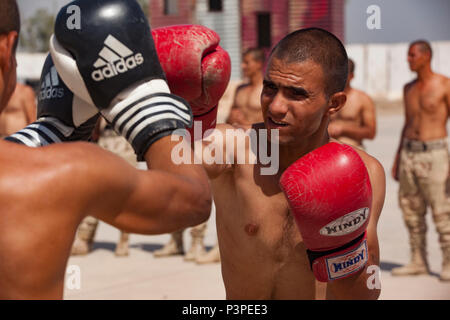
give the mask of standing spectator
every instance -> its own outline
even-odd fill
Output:
[[[376,116],[374,104],[372,100],[367,94],[360,90],[356,89],[351,86],[351,82],[354,77],[354,71],[355,65],[353,61],[349,58],[349,69],[346,87],[344,91],[347,96],[347,100],[343,108],[333,116],[331,121],[328,127],[328,131],[331,137],[335,138],[344,143],[363,149],[365,149],[363,143],[363,139],[374,139],[376,132]]]
[[[262,122],[263,120],[260,102],[260,97],[263,85],[263,70],[265,59],[264,53],[261,49],[251,48],[243,52],[242,71],[248,82],[245,83],[239,86],[236,90],[233,103],[227,123],[232,124],[245,125],[255,123]]]
[[[400,142],[392,170],[392,175],[394,179],[400,182],[399,197],[399,202],[408,231],[411,249],[411,260],[408,265],[391,270],[393,275],[416,275],[429,273],[429,269],[426,256],[426,223],[425,216],[427,207],[431,207],[432,215],[439,236],[439,240],[443,255],[442,271],[439,278],[443,281],[450,281],[450,200],[446,190],[446,184],[449,173],[449,163],[446,126],[450,108],[450,79],[444,76],[433,72],[431,68],[432,49],[429,43],[423,39],[410,43],[408,54],[408,61],[410,69],[417,73],[417,78],[404,86],[405,118],[405,124],[402,131]]]

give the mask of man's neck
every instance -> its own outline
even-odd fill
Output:
[[[251,86],[254,86],[261,85],[263,81],[263,74],[259,72],[257,73],[256,73],[250,77],[249,78],[249,82]]]
[[[344,91],[346,93],[347,93],[351,91],[352,89],[351,85],[349,83],[345,86]]]
[[[279,147],[279,151],[280,161],[279,163],[281,171],[282,172],[294,162],[308,153],[328,143],[330,140],[327,129],[328,122],[325,118],[319,129],[314,135],[303,139],[304,143],[293,146],[291,145],[284,145]]]
[[[431,78],[433,75],[434,74],[432,70],[430,65],[429,64],[417,71],[417,78],[419,82],[424,82]]]

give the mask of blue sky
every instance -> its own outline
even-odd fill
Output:
[[[346,0],[345,19],[345,35],[347,43],[381,43],[408,42],[421,38],[431,41],[450,40],[450,0]],[[375,5],[379,6],[381,15],[381,30],[369,30],[366,26],[366,21],[369,15],[365,12],[370,5]]]

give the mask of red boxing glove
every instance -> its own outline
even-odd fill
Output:
[[[366,167],[359,155],[350,146],[332,142],[325,145],[309,153],[295,162],[285,170],[280,179],[280,185],[288,201],[290,209],[294,217],[305,244],[313,273],[319,281],[324,282],[347,277],[364,267],[368,260],[366,233],[372,199],[372,191],[369,177]]]
[[[194,121],[202,121],[202,136],[206,130],[215,128],[218,103],[228,85],[231,72],[231,62],[228,53],[219,46],[220,37],[216,32],[203,26],[195,25],[179,25],[153,29],[152,33],[159,59],[165,73],[171,92],[182,97],[190,103],[194,116]],[[189,131],[193,137],[193,127]]]

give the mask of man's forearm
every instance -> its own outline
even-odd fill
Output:
[[[201,164],[195,164],[194,157],[195,157],[193,149],[184,141],[171,141],[171,136],[167,136],[159,140],[152,145],[146,153],[144,158],[145,158],[148,168],[151,169],[160,170],[182,176],[186,178],[191,178],[200,183],[202,187],[209,189],[209,184],[207,176]],[[191,153],[186,157],[192,160],[190,163],[183,163],[179,164],[175,163],[173,156],[179,154],[174,154],[173,150],[179,143],[186,143],[186,145],[183,149],[183,152],[187,151]]]
[[[344,126],[342,130],[342,132],[341,136],[345,136],[356,140],[369,139],[373,139],[375,136],[375,129],[370,127],[349,126]]]
[[[379,277],[378,271],[374,274],[368,267],[374,266],[378,270],[379,266],[370,260],[369,261],[364,268],[356,274],[344,279],[336,280],[328,283],[327,294],[327,299],[350,300],[354,299],[361,300],[374,300],[378,299],[381,292],[380,286],[374,285],[372,277]],[[375,279],[375,282],[379,283],[379,279]]]
[[[194,152],[190,146],[186,141],[172,141],[171,136],[167,136],[155,142],[147,151],[144,158],[145,158],[147,165],[150,170],[157,170],[170,174],[171,185],[173,190],[174,202],[176,198],[182,199],[179,204],[174,206],[178,208],[180,216],[184,213],[185,219],[192,220],[187,216],[198,216],[200,220],[199,223],[204,221],[209,216],[212,196],[208,177],[205,170],[201,164],[195,164],[194,157]],[[192,161],[188,163],[178,163],[172,158],[179,155],[173,152],[175,147],[181,143],[187,144],[183,147],[183,152],[190,152],[190,158]]]

